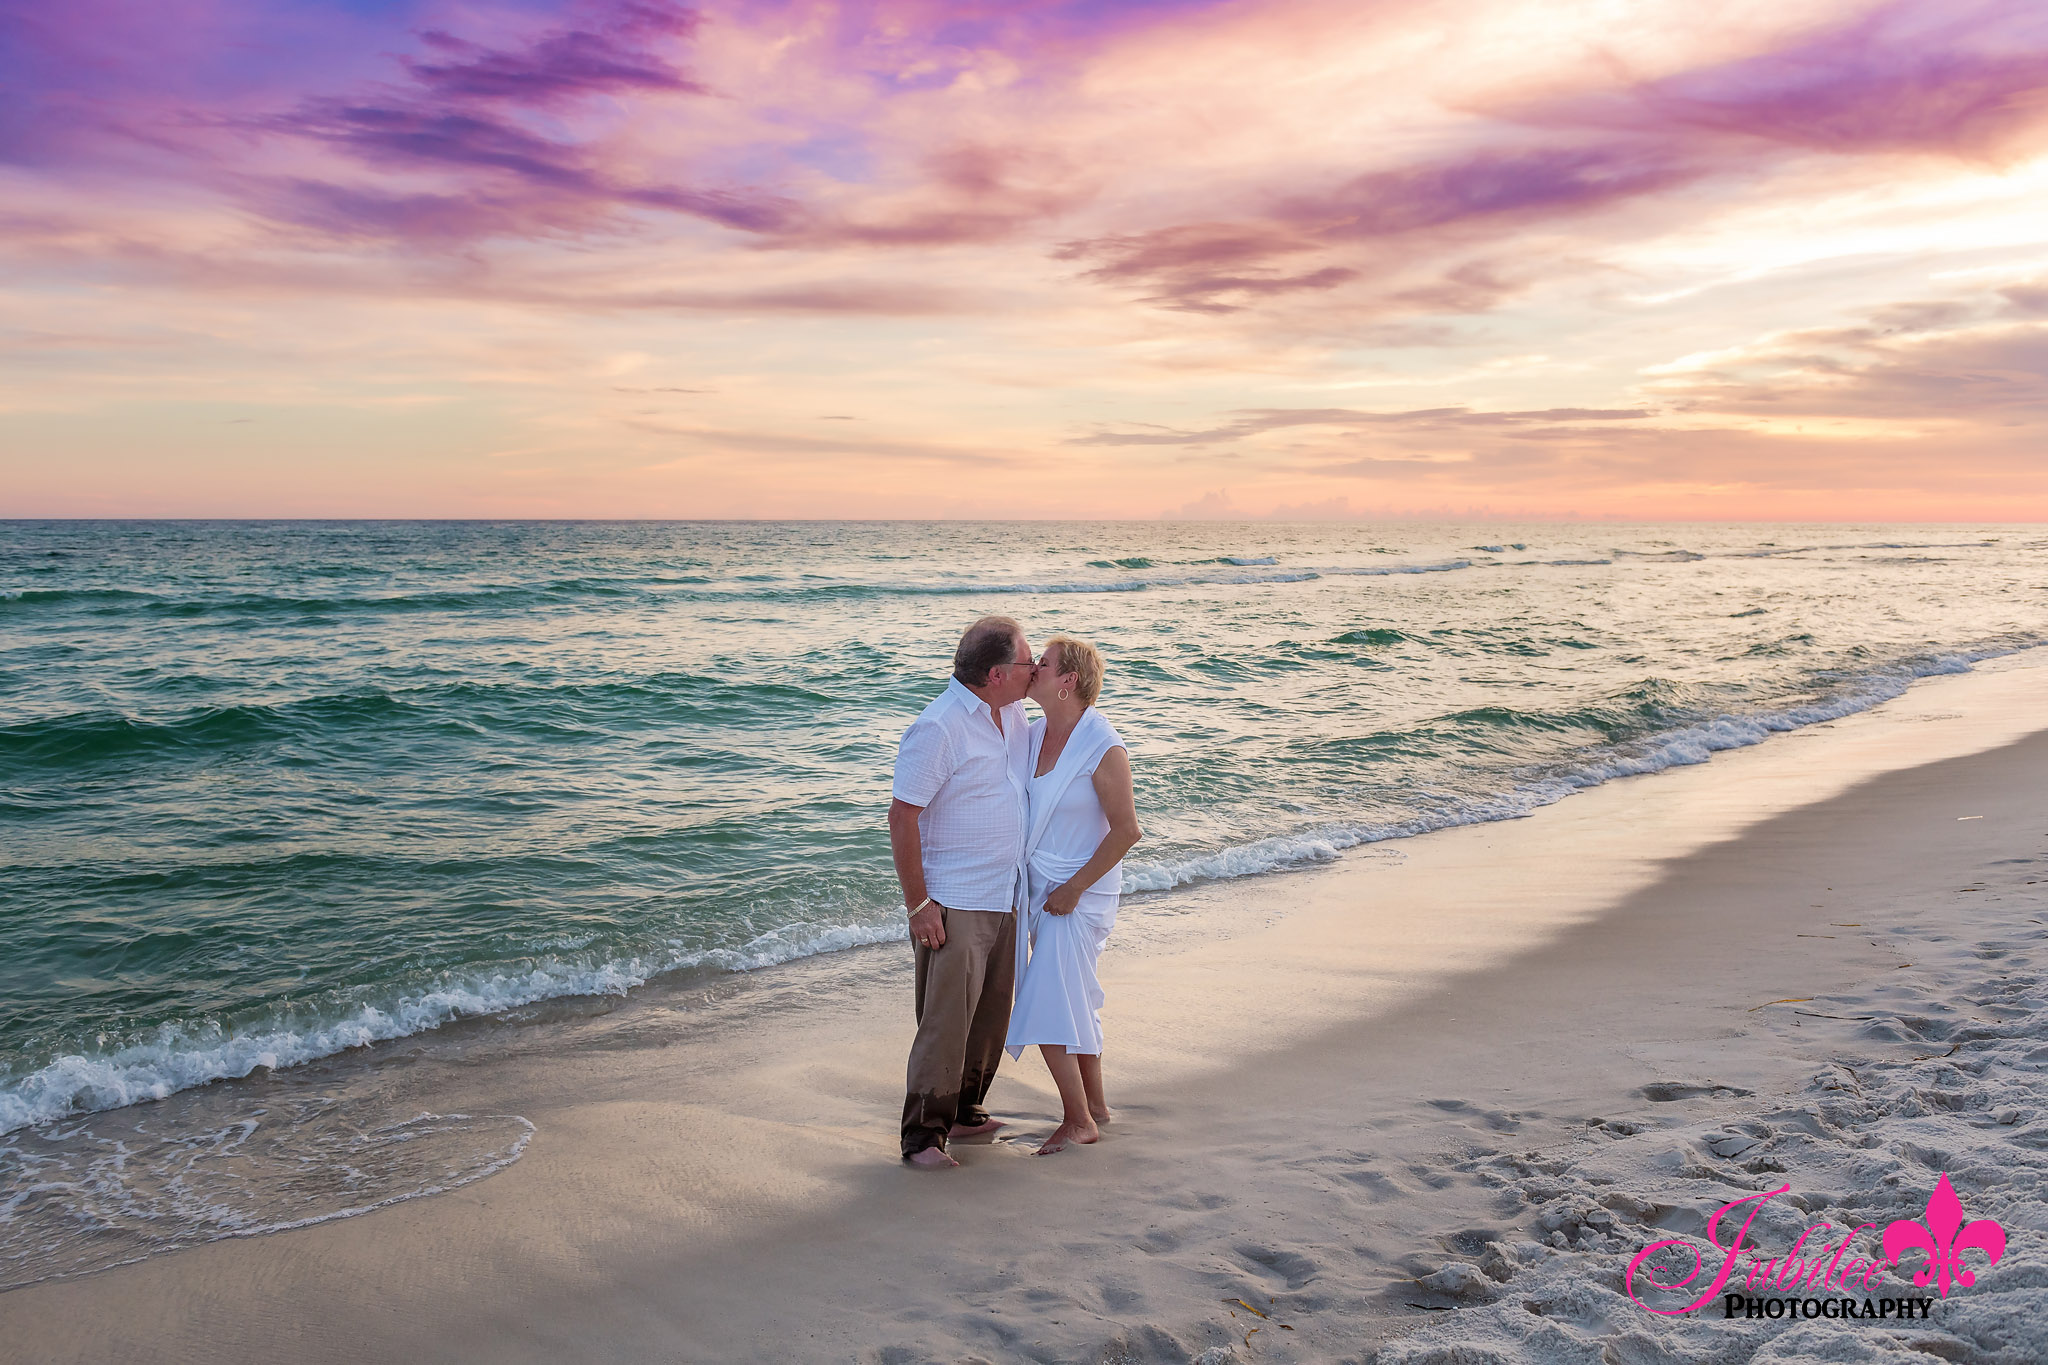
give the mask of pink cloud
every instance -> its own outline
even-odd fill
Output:
[[[1981,428],[2048,425],[2048,325],[1999,323],[1894,339],[1872,330],[1810,334],[1758,353],[1745,367],[1706,372],[1666,383],[1660,390],[1688,411],[1741,415],[1888,418],[1907,423],[1924,414]],[[2048,444],[2048,432],[2037,433]]]
[[[1353,267],[1332,265],[1286,274],[1272,264],[1283,258],[1318,249],[1320,243],[1294,229],[1271,223],[1188,223],[1139,233],[1110,235],[1064,242],[1052,252],[1054,259],[1092,263],[1081,277],[1098,283],[1139,286],[1141,301],[1181,311],[1218,313],[1239,311],[1255,300],[1281,294],[1331,289],[1358,277]]]
[[[862,457],[880,457],[917,466],[945,466],[986,469],[1013,469],[1028,463],[1022,455],[934,443],[803,435],[777,431],[682,428],[636,418],[624,420],[625,426],[659,437],[672,439],[695,449],[682,459],[714,458],[734,451],[779,462],[806,464]]]
[[[1050,220],[1089,197],[1089,179],[1048,150],[957,141],[937,148],[919,157],[915,179],[907,191],[893,196],[875,195],[873,204],[854,203],[828,211],[813,205],[766,230],[760,245],[784,249],[829,249],[837,247],[906,248],[1001,242],[1013,238],[1025,227]]]
[[[1397,427],[1421,429],[1510,427],[1535,423],[1632,421],[1655,415],[1651,411],[1637,408],[1617,409],[1563,408],[1514,411],[1478,411],[1459,406],[1384,412],[1344,408],[1252,409],[1226,425],[1192,431],[1161,429],[1133,432],[1102,432],[1069,440],[1067,444],[1092,446],[1161,445],[1208,445],[1243,439],[1276,430],[1298,427],[1354,429]]]

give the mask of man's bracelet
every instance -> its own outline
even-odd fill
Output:
[[[912,908],[907,912],[908,916],[913,917],[927,907],[934,903],[933,898],[928,895],[924,900],[919,903],[916,907]]]

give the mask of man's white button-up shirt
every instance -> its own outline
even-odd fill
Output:
[[[949,909],[1001,912],[1012,909],[1026,834],[1028,763],[1027,721],[1021,701],[1002,708],[1002,730],[997,730],[992,709],[955,678],[907,729],[899,745],[892,795],[922,809],[918,820],[927,894]]]

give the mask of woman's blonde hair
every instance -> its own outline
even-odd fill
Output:
[[[1077,674],[1076,694],[1084,705],[1092,705],[1098,696],[1105,671],[1105,665],[1101,655],[1091,644],[1071,636],[1062,634],[1051,637],[1047,645],[1058,648],[1056,674]]]

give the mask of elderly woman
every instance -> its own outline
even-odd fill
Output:
[[[1101,1072],[1103,992],[1097,980],[1097,960],[1114,923],[1121,887],[1121,858],[1142,837],[1135,812],[1131,771],[1123,740],[1094,707],[1105,666],[1093,646],[1068,636],[1054,636],[1046,647],[1028,695],[1045,713],[1028,731],[1031,764],[1026,842],[1031,907],[1019,934],[1028,934],[1030,951],[1012,1011],[1006,1045],[1014,1058],[1027,1046],[1037,1044],[1062,1098],[1063,1121],[1037,1151],[1042,1156],[1099,1140],[1098,1124],[1109,1119]]]

